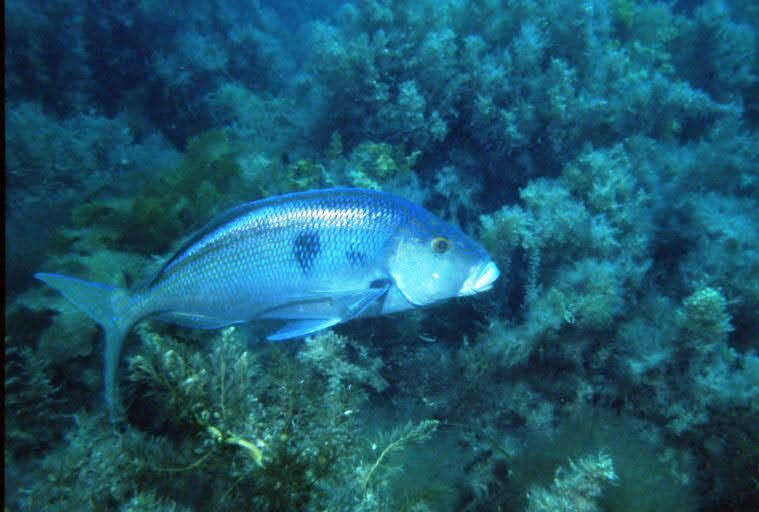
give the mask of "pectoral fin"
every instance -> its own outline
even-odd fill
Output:
[[[306,336],[360,316],[380,301],[390,287],[390,281],[373,282],[371,288],[359,292],[353,291],[341,294],[318,294],[305,298],[300,298],[266,312],[262,317],[295,320],[286,324],[280,329],[267,337],[268,340],[276,341]]]
[[[268,341],[281,341],[306,336],[315,333],[333,326],[341,322],[341,318],[331,318],[327,319],[300,320],[287,323],[281,328],[275,332],[266,337]]]
[[[372,306],[379,303],[381,298],[386,294],[391,284],[390,280],[378,280],[372,283],[371,287],[360,294],[348,294],[343,299],[343,303],[345,307],[344,321],[360,316]]]

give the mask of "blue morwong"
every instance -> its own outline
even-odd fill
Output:
[[[285,323],[268,337],[272,341],[305,336],[355,318],[380,315],[424,306],[446,299],[471,295],[491,289],[500,271],[484,249],[459,229],[405,199],[385,193],[363,189],[337,188],[293,193],[243,204],[226,212],[195,235],[165,263],[149,283],[131,291],[51,273],[37,273],[36,277],[53,287],[105,329],[105,397],[112,415],[119,412],[116,372],[123,339],[134,323],[150,315],[178,324],[200,328],[216,328],[258,319],[279,319]]]

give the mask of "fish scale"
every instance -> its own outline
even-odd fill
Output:
[[[342,191],[323,191],[279,197],[276,201],[253,203],[237,210],[239,217],[204,230],[165,265],[147,292],[151,302],[148,308],[156,311],[193,310],[202,315],[225,319],[230,323],[246,321],[281,302],[283,298],[298,295],[306,288],[319,289],[330,286],[338,274],[344,279],[372,281],[377,273],[369,266],[378,257],[397,226],[407,221],[410,205],[397,201],[394,206],[384,194],[357,193],[353,189]],[[202,298],[213,297],[213,301],[204,304]],[[240,303],[245,304],[244,311],[240,311]]]
[[[277,319],[287,322],[268,339],[281,340],[305,336],[361,316],[376,316],[423,306],[453,297],[470,295],[490,288],[500,272],[485,251],[462,231],[407,200],[386,193],[361,189],[337,188],[287,194],[240,205],[223,214],[193,236],[167,261],[146,287],[129,291],[56,274],[40,273],[35,276],[56,289],[106,329],[105,360],[106,399],[113,415],[118,405],[115,373],[124,336],[135,322],[152,314],[165,321],[198,328],[216,328],[257,319]]]

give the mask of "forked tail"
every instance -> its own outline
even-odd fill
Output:
[[[131,326],[142,316],[135,302],[125,290],[118,288],[51,273],[38,273],[34,276],[57,290],[67,299],[103,327],[105,332],[104,371],[105,398],[112,420],[116,420],[121,416],[122,412],[116,377],[119,357],[124,339]]]

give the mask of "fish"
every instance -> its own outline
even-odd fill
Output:
[[[120,413],[116,369],[125,336],[136,323],[148,317],[199,329],[215,329],[262,319],[283,321],[283,325],[266,337],[272,341],[302,338],[356,318],[378,316],[427,306],[444,300],[474,295],[491,289],[501,272],[486,250],[460,229],[408,200],[385,192],[355,188],[332,188],[290,193],[241,204],[225,212],[189,238],[146,283],[129,290],[53,273],[38,272],[35,277],[53,288],[105,329],[104,382],[106,403],[112,418]]]

